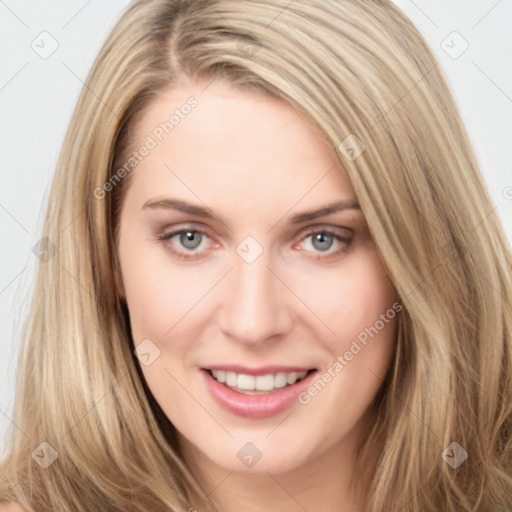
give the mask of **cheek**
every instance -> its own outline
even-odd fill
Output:
[[[137,240],[128,233],[121,233],[119,248],[120,265],[133,334],[135,344],[145,338],[161,341],[200,299],[207,289],[207,283],[200,277],[190,272],[184,272],[180,265],[169,265],[169,257],[164,248],[158,241]]]
[[[182,372],[187,363],[190,346],[190,339],[196,337],[186,330],[188,315],[208,288],[201,278],[191,279],[194,273],[186,272],[178,265],[169,265],[169,257],[163,247],[156,241],[138,239],[127,231],[120,236],[119,257],[134,346],[141,347],[140,353],[150,353],[147,363],[140,358],[143,375],[154,397],[167,412],[165,398],[172,395],[183,412],[191,405],[178,382],[185,384],[189,376]]]
[[[342,403],[347,404],[345,411],[347,419],[355,422],[372,401],[388,370],[394,348],[397,316],[398,315],[395,290],[374,248],[369,246],[368,250],[361,251],[342,268],[337,279],[324,279],[322,289],[317,292],[313,298],[312,306],[329,328],[321,326],[325,335],[321,337],[321,342],[329,354],[323,374],[318,377],[330,383],[326,386],[331,390],[324,394],[318,403],[328,404],[325,410],[332,411],[333,417],[328,412],[325,421],[337,421],[335,413],[339,408],[336,404]],[[317,390],[312,390],[312,396],[316,396]]]
[[[395,298],[395,289],[384,269],[376,251],[372,246],[366,250],[361,251],[337,271],[337,277],[333,278],[332,274],[321,280],[321,287],[319,281],[306,283],[311,290],[316,290],[313,294],[309,294],[311,308],[324,321],[326,334],[324,338],[333,351],[340,352],[348,349],[347,345],[362,333],[362,339],[366,330],[378,323],[379,331],[383,330],[383,337],[392,330],[394,310],[392,310],[386,319],[385,325],[381,325],[380,319],[393,305]]]
[[[326,335],[319,338],[329,354],[317,378],[298,400],[311,412],[305,419],[304,428],[313,428],[319,423],[332,426],[323,439],[325,444],[336,442],[341,432],[347,432],[357,424],[374,399],[388,370],[393,354],[397,316],[401,308],[395,301],[395,290],[384,269],[376,252],[372,251],[362,252],[342,269],[338,279],[324,280],[323,293],[316,294],[316,310],[322,312],[320,316],[334,333],[322,328]]]
[[[390,364],[395,342],[397,307],[395,290],[384,269],[376,252],[371,252],[366,260],[361,260],[359,272],[354,272],[351,283],[351,291],[344,314],[340,316],[337,325],[339,333],[338,341],[336,345],[338,360],[343,366],[343,381],[346,385],[345,392],[354,399],[354,404],[360,404],[360,414],[372,399],[382,383]]]

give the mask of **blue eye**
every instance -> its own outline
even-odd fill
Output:
[[[192,229],[182,228],[169,233],[160,235],[159,240],[163,241],[173,254],[180,258],[185,259],[200,258],[205,249],[202,245],[205,240],[210,238],[206,232],[200,229]],[[306,251],[314,253],[315,259],[326,259],[335,257],[346,251],[352,242],[353,235],[347,237],[335,231],[326,229],[317,229],[308,233],[302,238],[300,243],[304,243],[306,240],[311,239],[310,246]],[[331,251],[331,248],[337,245],[342,246],[336,250]],[[350,230],[344,229],[345,233]]]
[[[196,249],[200,245],[202,234],[196,231],[184,231],[179,234],[179,241],[182,245],[188,249]]]
[[[172,252],[181,258],[187,259],[196,257],[195,254],[200,251],[195,251],[200,245],[206,235],[204,231],[196,229],[182,229],[163,235],[158,238],[163,241],[170,241],[174,238],[177,237],[179,244],[187,250],[185,253],[180,250],[176,250],[172,247],[175,243],[170,243]]]
[[[313,235],[312,244],[314,247],[323,252],[329,250],[332,246],[335,239],[333,235],[324,232],[320,232]],[[315,245],[316,242],[320,245]]]
[[[352,242],[352,237],[346,237],[334,231],[328,230],[316,230],[308,233],[303,239],[304,241],[311,238],[311,242],[310,244],[313,248],[313,252],[320,253],[319,257],[321,259],[336,256],[345,251]],[[342,246],[340,249],[328,252],[336,243]],[[327,253],[327,256],[323,256],[321,253]]]

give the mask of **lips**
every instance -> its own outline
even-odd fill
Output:
[[[251,418],[260,418],[272,416],[292,406],[297,400],[297,395],[308,387],[317,369],[304,367],[286,366],[271,366],[255,368],[251,368],[240,366],[224,366],[218,365],[200,369],[208,391],[216,403],[226,410],[236,415]],[[286,383],[282,382],[285,377]]]

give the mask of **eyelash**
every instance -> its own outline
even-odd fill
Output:
[[[324,252],[318,251],[319,254],[328,254],[328,256],[318,256],[314,259],[321,260],[325,260],[333,258],[347,251],[348,248],[352,242],[352,238],[345,237],[331,229],[317,229],[308,231],[301,239],[301,242],[305,240],[312,235],[317,234],[321,234],[329,236],[341,243],[346,244],[346,246],[332,253],[327,251]],[[200,234],[204,236],[208,236],[207,232],[199,228],[184,228],[182,227],[169,233],[164,233],[158,236],[158,239],[163,242],[170,251],[179,258],[187,260],[196,259],[200,257],[194,252],[181,252],[174,249],[167,242],[175,236],[184,233],[190,232]]]

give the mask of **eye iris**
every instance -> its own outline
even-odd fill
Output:
[[[317,233],[313,238],[313,244],[318,250],[323,251],[328,250],[332,246],[333,240],[331,235],[324,233]],[[319,246],[315,244],[315,242],[319,242],[320,244]]]
[[[200,240],[201,234],[197,232],[191,231],[185,231],[180,236],[180,243],[185,247],[189,249],[194,249],[198,247]]]

